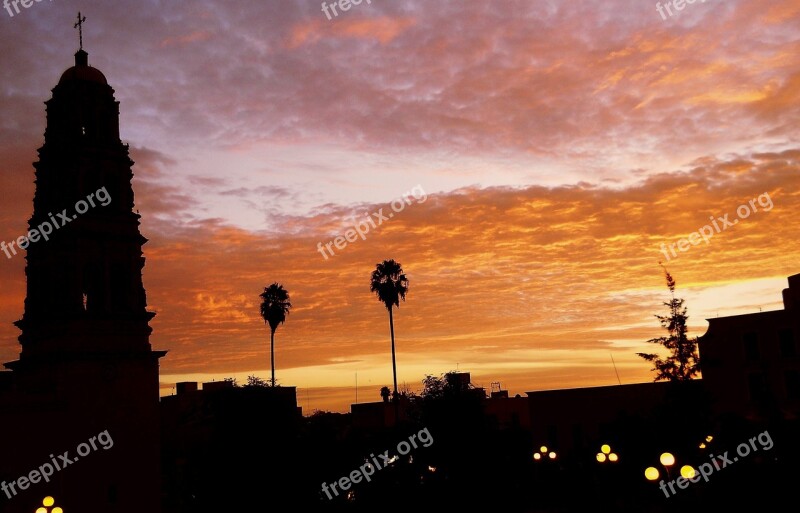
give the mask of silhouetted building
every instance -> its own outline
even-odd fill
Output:
[[[761,420],[779,415],[789,419],[796,419],[800,410],[800,352],[798,348],[798,336],[800,332],[800,274],[788,277],[789,287],[783,291],[784,309],[780,310],[708,319],[710,329],[699,339],[699,349],[704,383],[712,398],[715,412],[719,414],[734,414],[752,420]]]
[[[398,420],[402,422],[408,420],[408,410],[411,403],[407,397],[401,395],[397,400],[397,404],[393,401],[384,402],[384,401],[379,402],[357,403],[351,404],[352,424],[356,428],[369,430],[374,429],[382,429],[396,425]]]
[[[510,399],[508,390],[503,390],[500,382],[492,382],[489,398],[485,400],[484,409],[484,413],[496,428],[520,428],[526,430],[531,428],[530,408],[528,398],[522,397],[518,394],[514,397]]]
[[[486,397],[485,388],[473,386],[471,382],[471,373],[467,372],[457,372],[450,372],[445,374],[444,377],[447,387],[453,390],[465,391],[474,395],[479,398],[483,399]]]
[[[167,511],[233,511],[243,508],[238,501],[247,502],[250,494],[259,494],[267,490],[288,494],[289,485],[281,485],[281,481],[290,481],[297,476],[288,471],[287,461],[296,463],[300,454],[296,442],[302,417],[302,409],[296,405],[296,387],[235,386],[231,380],[203,383],[203,390],[198,390],[197,383],[185,382],[176,384],[177,395],[161,397],[161,420],[165,476],[165,490],[168,498]]]
[[[542,444],[564,455],[587,450],[597,452],[601,443],[609,443],[612,439],[620,437],[619,426],[630,424],[630,420],[649,417],[658,406],[664,403],[671,382],[653,382],[633,384],[528,392],[533,441],[536,446]],[[702,391],[702,380],[694,380],[686,383],[691,387]]]
[[[380,429],[394,426],[399,422],[409,421],[410,412],[414,407],[417,397],[400,394],[397,401],[392,400],[379,402],[359,403],[351,404],[351,410],[353,426],[360,429]],[[442,392],[464,394],[473,397],[477,400],[482,400],[486,398],[485,388],[475,387],[471,384],[471,376],[469,372],[451,372],[445,374],[441,380]]]
[[[302,416],[302,408],[297,405],[296,394],[296,387],[286,386],[237,386],[231,381],[222,381],[204,382],[201,390],[196,382],[182,382],[176,383],[176,395],[161,397],[161,411],[163,416],[183,415],[188,409],[201,409],[214,402],[232,398],[236,395],[250,397],[254,401],[250,406],[255,409],[263,409],[268,411],[274,418],[295,420]],[[164,431],[171,431],[171,427],[165,424]]]
[[[484,409],[486,416],[490,418],[498,428],[507,428],[516,427],[526,429],[531,429],[530,400],[526,397],[509,397],[507,390],[499,390],[501,391],[492,392],[490,398],[486,399]]]
[[[22,319],[16,322],[22,347],[19,359],[4,365],[13,371],[2,379],[4,393],[0,398],[0,435],[5,442],[0,462],[0,479],[16,483],[17,495],[2,498],[4,511],[31,513],[42,505],[42,498],[50,494],[65,511],[89,513],[160,512],[159,395],[158,360],[167,352],[151,350],[149,322],[155,314],[147,311],[142,279],[144,238],[139,231],[139,215],[133,212],[132,167],[128,146],[119,139],[119,105],[102,72],[88,65],[88,54],[82,49],[75,54],[75,65],[64,72],[46,104],[47,125],[35,170],[36,188],[29,225],[31,238],[27,246],[27,295]],[[58,459],[67,450],[70,464]],[[46,481],[41,475],[56,467]]]

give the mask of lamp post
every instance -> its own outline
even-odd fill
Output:
[[[539,486],[544,492],[543,495],[538,499],[548,506],[554,498],[558,485],[557,475],[560,468],[557,463],[558,453],[545,445],[542,445],[533,455],[534,465],[532,477],[538,489]]]
[[[611,446],[607,444],[603,444],[601,447],[601,451],[596,455],[596,460],[600,463],[604,463],[609,462],[614,463],[619,461],[619,456],[614,452],[612,452]]]
[[[43,507],[38,508],[35,513],[63,513],[63,509],[60,507],[55,507],[50,509],[55,503],[55,499],[51,496],[47,496],[42,500]]]
[[[659,458],[659,461],[666,471],[669,480],[671,476],[669,468],[674,465],[676,461],[674,455],[668,452],[663,452]],[[660,475],[659,470],[655,467],[652,466],[645,469],[645,477],[650,481],[655,481],[659,479]]]
[[[644,473],[647,480],[651,481],[655,481],[659,479],[660,475],[660,474],[657,468],[653,467],[649,467],[647,468],[646,468]]]
[[[659,459],[660,463],[664,466],[668,476],[671,480],[670,467],[674,465],[676,461],[674,455],[668,452],[664,452],[666,453],[662,453]]]
[[[533,459],[536,461],[540,461],[544,459],[555,460],[557,459],[557,453],[548,449],[548,447],[543,445],[539,449],[539,451],[533,454]]]
[[[685,465],[681,467],[680,472],[681,476],[686,479],[690,479],[694,478],[697,474],[696,470],[690,465]]]

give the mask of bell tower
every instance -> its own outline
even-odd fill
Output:
[[[5,430],[17,445],[5,465],[9,473],[28,471],[41,456],[71,449],[106,430],[114,446],[94,450],[35,487],[37,491],[21,493],[8,502],[9,511],[34,511],[43,494],[51,494],[65,511],[82,511],[87,513],[160,512],[159,361],[167,352],[152,350],[149,340],[154,313],[147,311],[142,275],[145,262],[142,249],[147,240],[139,233],[140,216],[134,212],[133,174],[129,148],[119,138],[119,104],[103,73],[90,65],[82,45],[75,55],[75,65],[64,71],[46,104],[46,129],[35,167],[35,192],[28,234],[39,232],[25,244],[27,291],[22,318],[14,324],[21,330],[19,360],[4,365],[12,371],[16,398]],[[82,18],[75,27],[82,29]]]
[[[47,125],[44,144],[39,150],[39,161],[34,164],[36,189],[28,230],[52,231],[47,240],[40,239],[27,245],[27,294],[23,318],[15,324],[23,331],[19,339],[22,346],[20,362],[31,362],[54,353],[69,354],[80,352],[149,352],[149,323],[154,314],[146,311],[146,298],[142,280],[144,261],[142,247],[146,240],[139,232],[139,215],[133,212],[132,164],[127,147],[119,139],[119,104],[101,72],[88,65],[88,54],[82,49],[75,54],[75,65],[63,73],[47,105]]]

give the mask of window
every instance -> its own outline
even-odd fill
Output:
[[[792,357],[796,356],[796,346],[795,342],[794,335],[791,329],[784,329],[779,332],[779,336],[780,350],[781,356],[786,357]]]
[[[758,335],[755,333],[746,333],[743,337],[745,356],[746,360],[752,361],[759,360],[760,358],[758,339]]]
[[[788,399],[792,400],[796,400],[800,399],[800,373],[796,370],[790,370],[785,372],[785,381],[787,396]]]

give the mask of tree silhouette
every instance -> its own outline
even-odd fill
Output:
[[[662,358],[653,353],[636,353],[642,358],[652,363],[657,374],[654,381],[664,380],[669,381],[684,381],[689,380],[698,373],[700,367],[697,343],[697,338],[691,339],[687,338],[687,310],[684,306],[684,299],[675,298],[675,281],[666,268],[662,265],[668,287],[672,295],[671,301],[663,303],[669,310],[669,315],[665,316],[656,315],[660,322],[662,327],[667,330],[668,335],[651,339],[647,342],[661,345],[670,352],[669,356]]]
[[[284,323],[287,316],[292,306],[290,302],[289,294],[281,285],[276,282],[265,288],[263,293],[260,294],[262,301],[260,308],[262,319],[270,326],[271,332],[271,386],[275,387],[274,335],[278,325]]]
[[[380,394],[384,403],[387,403],[389,399],[391,392],[389,388],[390,387],[384,386],[380,388]]]
[[[258,388],[266,388],[269,384],[267,381],[261,378],[254,375],[249,375],[246,382],[245,387]]]
[[[408,280],[404,274],[400,263],[390,259],[377,264],[375,271],[372,272],[371,278],[370,291],[375,293],[377,297],[386,307],[389,312],[392,356],[392,361],[394,385],[394,394],[395,400],[398,396],[395,350],[395,341],[393,323],[393,306],[399,307],[399,303],[400,299],[405,300],[405,296],[408,290]]]

